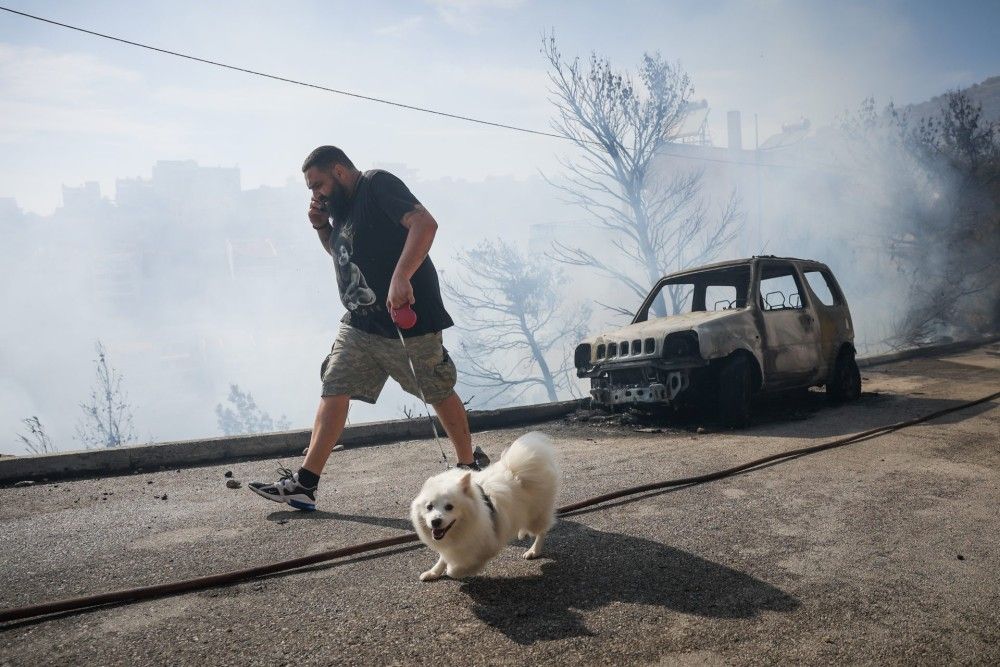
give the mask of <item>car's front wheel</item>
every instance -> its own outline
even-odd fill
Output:
[[[750,420],[752,392],[752,375],[750,365],[746,357],[742,355],[737,355],[727,360],[720,370],[718,378],[718,404],[721,421],[728,426],[737,428],[747,426]]]
[[[827,384],[826,389],[829,400],[834,403],[842,403],[857,400],[861,394],[861,379],[860,372],[853,350],[844,349],[838,357],[830,379]]]

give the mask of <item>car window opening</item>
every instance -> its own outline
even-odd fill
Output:
[[[650,319],[695,312],[734,310],[745,308],[750,284],[750,266],[746,265],[694,273],[676,277],[663,282],[651,302],[648,315]]]

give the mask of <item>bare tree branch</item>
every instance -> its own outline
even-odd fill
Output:
[[[569,202],[587,211],[596,227],[609,231],[616,260],[600,261],[590,252],[557,242],[550,257],[571,266],[589,267],[626,285],[642,299],[651,285],[663,275],[716,257],[730,244],[743,221],[735,192],[717,217],[710,217],[702,197],[701,170],[664,176],[651,173],[663,145],[675,140],[686,115],[693,88],[687,75],[657,54],[645,54],[636,78],[614,70],[608,60],[592,53],[585,71],[579,58],[565,61],[552,35],[544,37],[541,51],[549,63],[550,99],[557,113],[551,124],[555,131],[574,142],[580,153],[575,161],[560,160],[568,175],[564,184],[547,179]],[[656,315],[666,315],[662,302],[653,305]]]
[[[122,375],[110,363],[107,352],[102,342],[98,340],[95,346],[97,354],[95,365],[97,384],[92,390],[90,401],[79,405],[84,413],[84,418],[77,424],[77,438],[87,447],[118,447],[136,440],[133,425],[132,408],[122,387]]]
[[[482,390],[482,403],[487,404],[502,397],[507,401],[519,400],[529,391],[542,388],[550,401],[555,401],[571,387],[572,353],[567,351],[564,341],[584,330],[590,318],[590,308],[578,304],[566,303],[560,298],[562,273],[537,258],[526,257],[509,244],[499,240],[483,242],[456,257],[463,271],[456,281],[445,281],[444,288],[449,297],[461,306],[463,315],[458,327],[465,335],[460,345],[464,383]]]

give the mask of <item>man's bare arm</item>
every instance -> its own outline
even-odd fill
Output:
[[[432,215],[422,206],[418,204],[402,218],[401,223],[408,231],[404,247],[392,277],[387,304],[391,308],[414,302],[410,279],[427,256],[432,245],[438,225]]]
[[[413,210],[402,217],[401,223],[408,231],[407,239],[394,273],[402,276],[409,280],[426,258],[432,245],[438,225],[432,215],[421,205],[417,204]]]
[[[319,238],[324,248],[328,254],[333,255],[333,251],[329,244],[333,230],[331,225],[328,222],[325,226],[313,229],[316,229]]]

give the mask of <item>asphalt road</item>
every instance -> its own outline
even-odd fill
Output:
[[[524,546],[512,545],[478,578],[419,583],[416,576],[435,559],[425,547],[412,546],[209,591],[0,626],[0,665],[315,664],[759,664],[763,663],[1000,664],[1000,411],[994,401],[870,441],[793,460],[716,482],[621,502],[559,520],[539,561],[520,560]],[[320,511],[308,514],[285,510],[242,489],[226,489],[226,469],[243,481],[270,477],[278,464],[296,468],[297,460],[273,460],[0,490],[0,607],[4,608],[242,568],[403,533],[409,500],[440,464],[436,445],[430,439],[336,452],[321,486]],[[1000,390],[1000,348],[993,346],[947,357],[903,362],[864,371],[866,393],[856,404],[828,408],[821,393],[768,403],[748,430],[728,432],[690,422],[658,432],[640,432],[632,425],[564,420],[540,428],[554,436],[566,475],[560,505],[628,486],[702,473],[941,409]],[[521,430],[479,433],[475,440],[494,456]]]

